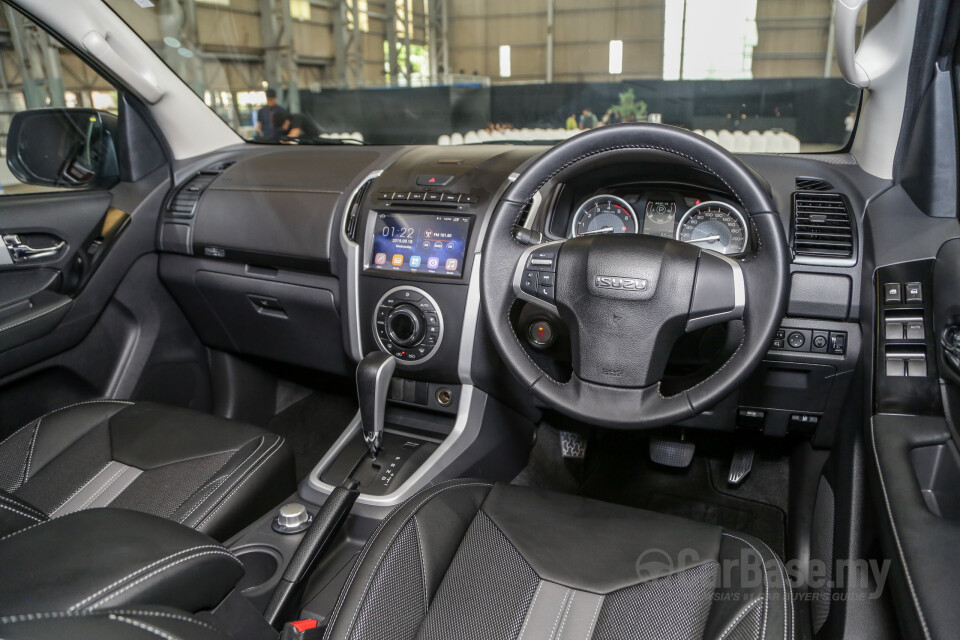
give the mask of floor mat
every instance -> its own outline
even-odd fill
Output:
[[[357,404],[352,395],[313,393],[276,415],[266,426],[267,429],[286,438],[293,448],[298,483],[305,478],[343,431],[357,412]]]
[[[660,466],[649,461],[645,440],[624,441],[614,436],[602,445],[601,462],[590,470],[579,492],[586,496],[713,524],[752,535],[767,543],[780,557],[784,555],[786,513],[780,508],[768,503],[732,496],[724,483],[722,492],[718,490],[711,469],[722,465],[717,459],[697,455],[688,469],[676,469]],[[765,470],[763,474],[747,478],[743,486],[747,487],[752,482],[763,483],[764,479],[778,473],[786,476],[785,462],[782,471]],[[786,498],[786,482],[780,486]]]

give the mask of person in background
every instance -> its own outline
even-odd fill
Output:
[[[848,115],[844,120],[844,125],[846,133],[852,133],[854,129],[856,122],[856,112],[851,111]]]
[[[597,116],[594,114],[590,108],[584,108],[580,117],[579,128],[583,130],[593,129],[597,126],[598,122]]]
[[[571,113],[566,120],[565,125],[566,130],[575,130],[579,128],[577,118],[575,113]]]
[[[314,139],[319,137],[320,131],[309,117],[299,114],[289,114],[282,110],[274,114],[273,124],[276,134],[276,139],[283,141],[294,141]]]
[[[280,136],[275,125],[277,115],[280,114],[286,117],[287,113],[278,103],[277,94],[273,88],[266,89],[266,97],[267,101],[266,105],[260,108],[257,113],[257,138],[261,140],[273,140]]]

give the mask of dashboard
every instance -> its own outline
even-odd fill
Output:
[[[635,184],[606,189],[600,188],[601,192],[586,194],[579,192],[557,198],[553,214],[552,231],[565,230],[561,237],[572,238],[601,234],[636,233],[674,239],[730,256],[743,255],[750,247],[751,235],[749,223],[741,208],[726,197],[716,192],[693,188],[682,188],[658,185]]]

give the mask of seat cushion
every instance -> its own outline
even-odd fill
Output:
[[[209,623],[182,611],[165,607],[133,607],[108,610],[69,613],[58,612],[0,617],[0,635],[6,640],[102,640],[106,638],[113,640],[154,640],[161,639],[194,640],[229,640],[229,636]]]
[[[295,488],[291,451],[281,437],[256,427],[194,411],[149,403],[102,400],[71,405],[36,419],[0,442],[0,491],[0,525],[8,533],[43,517],[55,517],[83,509],[108,506],[136,510],[174,520],[222,540],[288,496]]]
[[[785,640],[793,635],[793,595],[782,563],[761,541],[719,527],[579,497],[514,486],[459,480],[426,489],[388,516],[363,550],[333,614],[328,639],[533,639],[696,639],[703,638]]]

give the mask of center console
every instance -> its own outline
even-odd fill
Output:
[[[346,290],[342,296],[342,312],[346,320],[348,352],[357,363],[375,353],[389,354],[396,363],[383,385],[382,413],[384,430],[375,459],[368,454],[370,424],[359,413],[299,488],[302,499],[318,504],[348,477],[360,483],[354,514],[379,516],[426,485],[448,478],[482,472],[487,477],[511,478],[523,465],[526,450],[531,441],[534,424],[476,386],[474,370],[486,349],[473,348],[478,336],[480,250],[488,216],[513,172],[534,153],[531,149],[513,148],[491,158],[489,149],[460,148],[452,150],[433,147],[413,149],[382,172],[375,172],[352,196],[341,230],[341,247],[347,258]],[[361,406],[372,399],[360,397]]]

